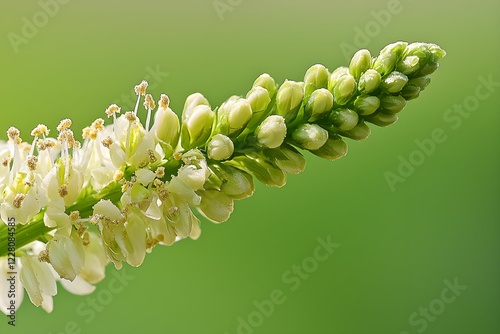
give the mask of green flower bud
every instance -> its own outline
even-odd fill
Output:
[[[418,86],[410,84],[407,84],[403,89],[401,92],[401,96],[408,101],[416,98],[420,95],[421,90]]]
[[[338,105],[346,105],[354,94],[357,88],[357,84],[354,77],[348,73],[347,75],[341,76],[338,80],[334,88],[333,93],[335,101]]]
[[[400,61],[397,66],[397,70],[406,75],[410,75],[414,73],[419,69],[420,65],[420,58],[416,56],[407,56]]]
[[[354,102],[354,106],[359,115],[363,115],[364,116],[369,115],[373,113],[379,108],[380,104],[380,100],[376,96],[363,95],[359,96],[358,96]]]
[[[373,69],[368,69],[366,72],[361,75],[358,86],[358,89],[360,93],[369,94],[375,91],[380,85],[381,81],[381,77],[380,73]]]
[[[305,107],[305,113],[306,119],[312,120],[316,120],[322,117],[332,109],[333,105],[333,95],[328,89],[322,88],[314,91],[311,95]]]
[[[272,159],[273,163],[278,166],[281,170],[287,174],[296,174],[300,173],[304,170],[306,165],[306,161],[302,154],[290,145],[284,143],[280,148],[276,149],[265,150],[264,154],[268,157]]]
[[[296,117],[301,106],[304,96],[303,85],[299,83],[292,81],[286,80],[281,86],[278,91],[276,101],[277,110],[277,114],[284,117],[287,124],[291,123]]]
[[[363,73],[370,68],[371,63],[372,59],[371,55],[369,51],[365,49],[364,49],[357,51],[352,58],[349,67],[349,71],[352,76],[357,80],[359,80],[359,79],[362,74]]]
[[[316,150],[325,144],[328,139],[328,132],[317,124],[311,124],[307,123],[301,125],[293,132],[292,137],[297,144],[302,148],[309,150]]]
[[[182,126],[181,144],[184,149],[187,149],[204,144],[209,137],[211,133],[213,122],[214,122],[215,114],[208,105],[197,105],[190,113],[183,114],[188,116]]]
[[[251,89],[247,94],[246,98],[249,102],[251,106],[252,111],[254,114],[258,114],[264,112],[268,107],[271,101],[271,99],[268,90],[260,86],[256,86]]]
[[[414,78],[410,80],[409,80],[408,84],[410,85],[414,85],[419,87],[421,91],[425,89],[430,83],[431,79],[429,76],[421,76],[423,77]]]
[[[389,93],[393,94],[398,93],[399,93],[408,82],[408,77],[400,72],[394,71],[391,73],[383,80],[382,85],[383,89]]]
[[[439,68],[439,64],[435,62],[429,62],[422,66],[421,68],[418,72],[418,76],[422,76],[429,75],[433,73]]]
[[[428,44],[428,48],[431,53],[433,56],[433,60],[436,62],[440,61],[440,60],[446,56],[446,53],[442,48],[435,44]]]
[[[336,137],[329,138],[325,144],[317,150],[310,151],[315,155],[325,159],[332,160],[336,160],[344,156],[348,153],[348,147],[344,140],[339,136],[334,136]]]
[[[361,141],[366,139],[370,136],[371,132],[370,128],[362,121],[361,122],[351,129],[347,131],[340,131],[339,134],[343,136],[357,141]]]
[[[213,136],[209,142],[207,148],[208,158],[216,160],[225,160],[230,158],[234,151],[234,144],[230,138],[222,134],[218,134]]]
[[[349,74],[349,68],[345,67],[338,67],[337,69],[332,72],[329,78],[328,83],[328,90],[333,93],[335,85],[336,86],[337,85],[339,78],[345,75]]]
[[[378,126],[383,127],[390,125],[394,123],[398,120],[398,116],[395,114],[388,114],[380,112],[379,112],[366,117],[365,120],[367,121]]]
[[[220,164],[210,165],[210,169],[216,174],[218,178],[221,182],[220,190],[232,198],[240,200],[251,196],[254,191],[254,186],[253,177],[249,174],[241,170],[222,163]]]
[[[213,190],[201,190],[197,192],[201,198],[200,204],[197,208],[200,213],[206,218],[212,222],[217,223],[221,223],[227,221],[233,211],[234,207],[234,203],[232,198],[221,191]]]
[[[257,138],[258,143],[262,146],[270,148],[276,148],[280,146],[283,142],[286,135],[287,129],[285,124],[285,120],[282,116],[276,115],[269,116],[260,124],[255,133]]]
[[[383,77],[389,73],[393,71],[396,65],[401,58],[408,44],[405,42],[397,42],[388,45],[382,49],[378,57],[374,61],[372,68],[378,71]]]
[[[354,111],[349,109],[342,109],[338,110],[334,110],[328,118],[331,124],[332,124],[337,128],[343,131],[347,131],[352,129],[358,124],[359,118],[358,114]]]
[[[327,88],[328,84],[329,76],[330,75],[326,67],[320,64],[316,64],[309,68],[306,73],[304,79],[304,83],[307,91],[309,86],[312,91],[322,88]]]
[[[200,105],[210,106],[208,101],[202,94],[198,93],[194,93],[187,97],[183,110],[182,115],[182,121],[185,122],[191,115],[195,107],[199,106]]]
[[[274,79],[268,74],[262,74],[257,78],[253,84],[253,87],[262,87],[264,88],[269,92],[269,96],[272,97],[274,96],[277,90],[277,86]]]
[[[245,155],[237,156],[230,160],[225,161],[224,164],[234,167],[251,174],[261,182],[269,186],[276,187],[282,187],[286,182],[286,175],[281,169],[274,164],[261,152],[252,152]]]
[[[400,96],[385,95],[380,98],[382,110],[387,114],[395,114],[400,112],[406,105],[406,101],[404,97]]]

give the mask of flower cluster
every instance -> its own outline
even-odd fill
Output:
[[[29,143],[22,140],[16,127],[8,129],[8,142],[0,142],[0,216],[3,222],[16,221],[16,265],[20,270],[19,290],[24,287],[32,303],[50,312],[52,308],[52,298],[57,292],[56,281],[75,294],[87,294],[95,290],[94,285],[104,278],[105,266],[111,261],[118,270],[125,262],[133,266],[140,266],[149,252],[157,245],[169,245],[188,237],[195,239],[200,236],[200,215],[215,223],[222,223],[228,219],[233,210],[233,202],[251,196],[254,191],[254,177],[269,186],[281,187],[285,184],[287,175],[302,172],[305,167],[305,159],[298,149],[307,150],[320,157],[335,160],[347,154],[346,138],[363,141],[371,133],[366,123],[384,126],[394,123],[407,101],[415,98],[425,89],[445,52],[434,44],[396,42],[387,46],[374,58],[366,49],[356,53],[347,67],[339,67],[331,73],[324,65],[315,65],[308,69],[302,82],[286,81],[280,86],[267,73],[258,77],[245,97],[232,96],[218,108],[213,108],[203,95],[196,93],[187,98],[180,118],[171,110],[169,98],[162,94],[157,102],[147,91],[148,84],[145,80],[135,87],[137,102],[133,111],[122,112],[120,107],[113,104],[106,109],[105,115],[113,121],[108,126],[101,117],[84,129],[81,142],[76,139],[69,119],[62,120],[57,128],[57,136],[50,137],[48,126],[38,125],[31,133],[32,139]],[[0,226],[0,266],[2,276],[7,272],[7,225]],[[0,285],[2,311],[7,311],[4,296],[6,280],[2,278]],[[22,294],[17,293],[17,306],[21,302]],[[139,120],[145,113],[145,123]]]

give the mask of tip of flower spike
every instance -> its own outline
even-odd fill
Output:
[[[160,107],[166,109],[169,107],[170,101],[169,97],[165,94],[161,94],[161,96],[159,102],[158,102]]]
[[[69,119],[63,119],[59,124],[57,127],[57,129],[60,133],[61,132],[67,129],[72,126],[72,121]]]
[[[145,108],[151,110],[155,108],[155,103],[151,94],[146,94],[144,104],[143,104]]]
[[[39,124],[38,126],[34,128],[31,132],[31,136],[37,137],[43,135],[48,136],[50,131],[47,127],[47,126],[43,124]]]
[[[105,110],[105,114],[106,114],[108,118],[116,114],[121,112],[121,108],[117,105],[116,104],[112,104]]]
[[[144,96],[146,94],[146,90],[148,86],[148,82],[144,80],[140,83],[140,84],[135,86],[134,89],[134,90],[137,96],[138,95]]]

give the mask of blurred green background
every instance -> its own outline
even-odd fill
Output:
[[[500,1],[487,0],[455,3],[424,0],[358,1],[295,0],[95,1],[1,1],[0,6],[0,128],[19,127],[26,138],[35,124],[44,123],[54,129],[61,118],[72,117],[75,130],[91,123],[113,101],[129,110],[132,87],[145,78],[149,80],[152,94],[169,93],[174,109],[179,112],[187,95],[199,90],[216,106],[233,94],[244,95],[258,75],[267,71],[281,83],[284,79],[301,80],[309,65],[321,62],[331,69],[348,64],[347,53],[366,47],[375,55],[387,43],[398,40],[434,42],[449,52],[425,93],[408,105],[397,124],[384,129],[376,128],[367,142],[350,142],[349,156],[332,163],[307,154],[308,166],[303,174],[291,177],[283,190],[258,185],[254,197],[237,203],[231,220],[220,226],[204,221],[201,240],[186,240],[168,248],[157,247],[140,268],[124,267],[128,280],[118,281],[110,265],[108,275],[91,296],[73,296],[60,287],[52,315],[32,306],[25,296],[15,329],[1,321],[0,333],[218,333],[407,334],[420,333],[487,334],[500,332],[500,205],[499,67]],[[442,129],[446,138],[399,182],[390,187],[386,179],[387,172],[397,174],[401,161],[423,156],[415,141],[429,142],[435,129]],[[320,237],[341,245],[305,279],[289,272],[295,265],[310,264]],[[260,316],[254,303],[269,299],[273,290],[282,290],[285,301]],[[298,289],[281,277],[300,281]],[[449,284],[460,284],[457,291],[445,290]],[[478,77],[495,82],[485,88]],[[489,97],[474,98],[477,89]]]

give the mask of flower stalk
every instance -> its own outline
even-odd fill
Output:
[[[145,80],[134,88],[137,98],[134,110],[121,114],[120,106],[112,105],[104,111],[113,124],[106,126],[101,118],[83,130],[83,144],[76,140],[71,129],[71,121],[65,118],[57,128],[58,138],[49,138],[47,126],[39,125],[32,132],[34,139],[31,145],[21,140],[19,131],[13,127],[8,130],[9,143],[0,143],[0,218],[5,224],[0,224],[0,267],[4,268],[10,248],[7,221],[15,221],[16,264],[20,269],[20,280],[32,303],[50,312],[52,308],[52,298],[57,292],[56,280],[69,291],[79,294],[92,293],[95,284],[104,279],[104,267],[111,261],[118,270],[126,263],[133,266],[141,265],[146,254],[157,245],[171,245],[184,238],[197,239],[201,234],[199,214],[215,224],[228,220],[234,208],[234,201],[250,197],[254,191],[254,178],[269,186],[280,187],[286,183],[287,175],[301,173],[305,167],[305,160],[300,150],[307,150],[321,158],[336,160],[347,154],[348,147],[345,139],[364,140],[370,135],[369,123],[384,127],[396,122],[407,101],[417,98],[430,82],[429,75],[436,70],[445,52],[435,44],[396,42],[385,47],[376,58],[367,50],[360,50],[353,57],[348,67],[340,67],[331,72],[325,66],[317,64],[308,69],[302,82],[287,80],[279,87],[269,74],[259,76],[245,97],[232,96],[218,108],[213,108],[203,94],[197,93],[187,97],[180,120],[170,108],[168,96],[163,94],[157,104],[147,90],[148,84]],[[142,98],[145,114],[139,109]]]

